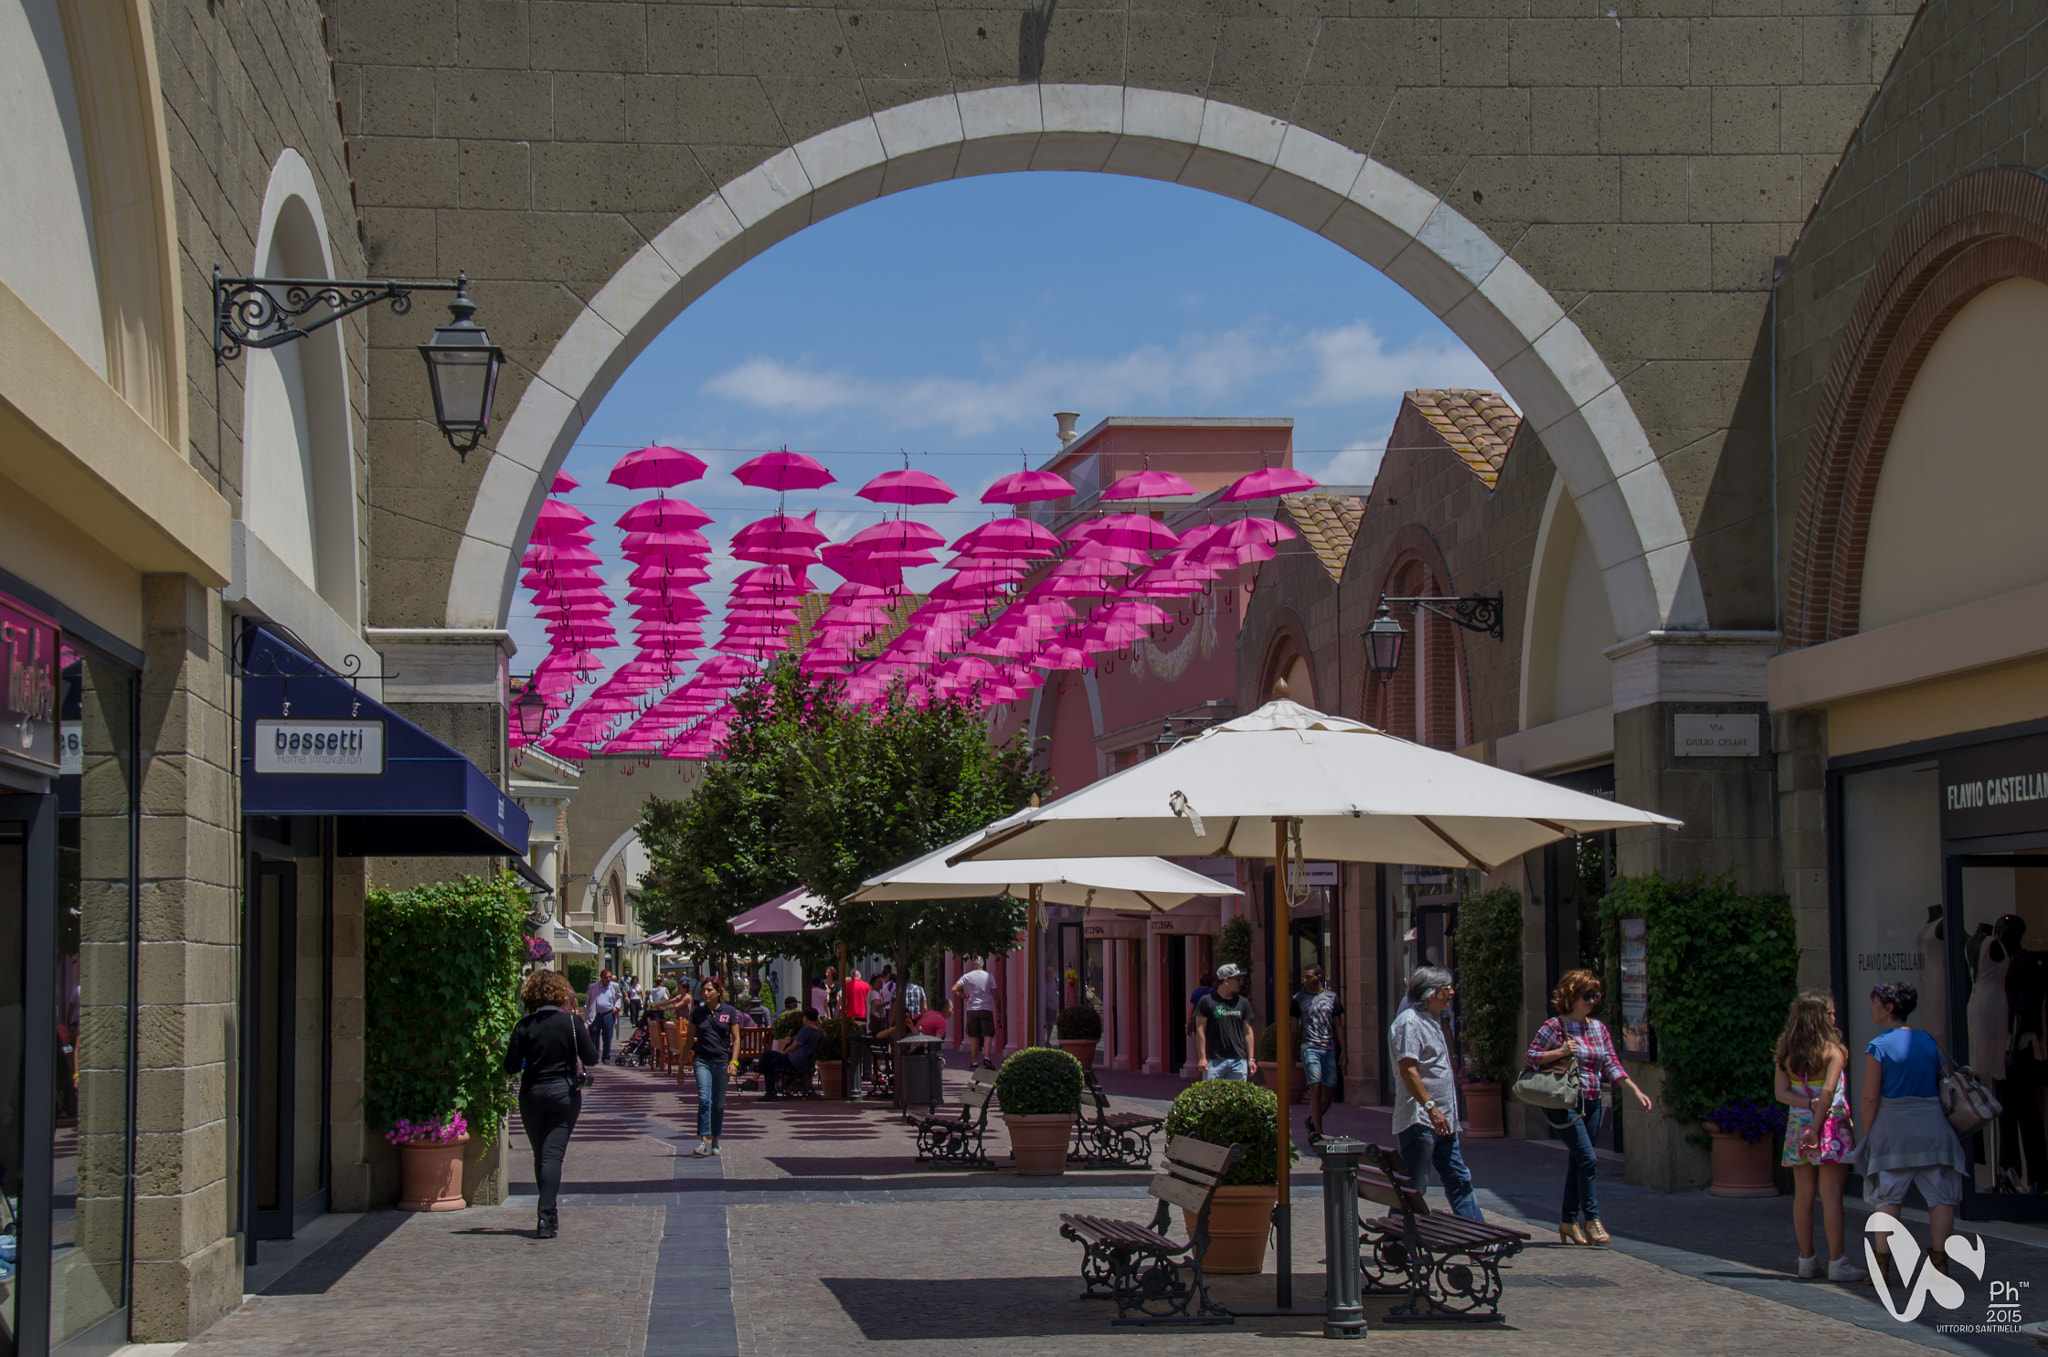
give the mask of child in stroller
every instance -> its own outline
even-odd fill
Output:
[[[652,1063],[652,1049],[647,1015],[643,1015],[628,1039],[620,1049],[615,1059],[615,1065],[645,1067]]]

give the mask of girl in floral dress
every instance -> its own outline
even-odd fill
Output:
[[[1853,1283],[1867,1280],[1867,1273],[1844,1257],[1844,1186],[1855,1151],[1855,1134],[1847,1094],[1848,1049],[1836,1025],[1833,1000],[1826,991],[1808,990],[1795,997],[1776,1049],[1776,1097],[1789,1108],[1781,1163],[1792,1168],[1795,1184],[1793,1222],[1800,1253],[1796,1274],[1802,1279],[1817,1279],[1821,1269],[1813,1247],[1813,1207],[1816,1194],[1821,1198],[1828,1251],[1827,1280]]]

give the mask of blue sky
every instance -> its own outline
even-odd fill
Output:
[[[744,488],[725,474],[757,450],[785,445],[821,458],[840,483],[790,500],[793,512],[821,509],[819,523],[836,539],[877,521],[878,511],[852,494],[869,476],[904,463],[897,449],[962,492],[953,505],[914,513],[952,536],[988,515],[978,495],[996,477],[1055,452],[1054,409],[1078,410],[1083,431],[1106,415],[1292,416],[1297,465],[1331,485],[1369,482],[1403,390],[1420,386],[1494,386],[1484,367],[1436,318],[1383,275],[1305,229],[1236,201],[1167,183],[1105,175],[1036,173],[959,180],[900,193],[843,213],[782,242],[717,285],[655,339],[603,401],[566,463],[583,488],[567,498],[595,519],[608,579],[622,578],[612,521],[640,496],[603,483],[612,462],[629,449],[657,441],[692,450],[712,465],[708,476],[675,492],[715,515],[705,534],[721,544],[736,527],[774,509],[774,496]],[[545,639],[522,592],[511,621],[524,666],[543,654]],[[720,554],[703,595],[715,606],[734,565]]]

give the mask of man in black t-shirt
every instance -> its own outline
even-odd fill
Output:
[[[1246,1080],[1257,1076],[1257,1064],[1250,1051],[1256,1022],[1251,1004],[1241,993],[1246,980],[1242,968],[1228,963],[1216,969],[1216,989],[1196,1004],[1195,1018],[1196,1060],[1204,1068],[1204,1079]]]

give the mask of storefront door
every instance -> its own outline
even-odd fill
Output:
[[[0,1354],[40,1354],[48,1348],[54,1127],[54,1044],[41,1017],[54,1007],[56,988],[51,968],[35,961],[48,958],[55,946],[55,797],[48,795],[0,795],[0,1115],[0,1212]]]
[[[1965,1210],[1967,1216],[2048,1220],[2048,1049],[2048,854],[1952,854],[1946,858],[1947,898],[1943,921],[1946,970],[1964,981],[1948,987],[1948,1010],[1941,1025],[1914,1017],[1914,1025],[1953,1034],[1945,1044],[1951,1056],[1988,1080],[2004,1112],[1973,1137],[1975,1166]]]
[[[257,859],[252,863],[245,942],[249,973],[246,979],[249,1043],[246,1078],[250,1081],[249,1172],[249,1199],[254,1211],[250,1229],[254,1239],[287,1239],[293,1236],[294,1199],[291,1169],[296,1160],[294,1140],[297,1119],[293,1095],[296,1085],[296,975],[298,892],[296,862]]]

